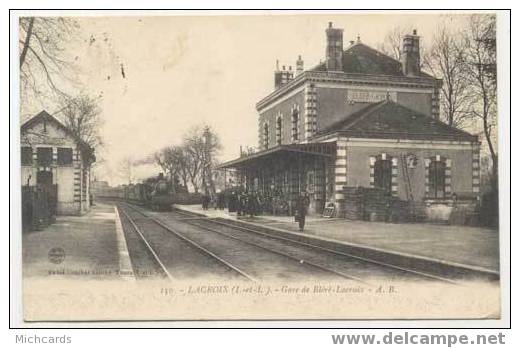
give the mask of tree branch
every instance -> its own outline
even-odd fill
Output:
[[[23,45],[22,51],[20,57],[20,68],[22,67],[25,61],[26,56],[27,52],[30,47],[30,42],[32,34],[35,17],[31,17],[29,20],[29,23],[25,39]]]

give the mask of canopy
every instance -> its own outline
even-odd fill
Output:
[[[294,155],[305,155],[325,157],[330,157],[334,156],[336,148],[336,142],[315,142],[317,143],[293,144],[287,144],[281,145],[248,155],[223,163],[217,167],[218,169],[241,168],[256,164],[270,158],[280,158],[281,156]]]

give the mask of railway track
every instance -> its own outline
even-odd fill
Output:
[[[250,280],[256,281],[272,279],[299,280],[311,278],[315,280],[345,279],[362,283],[367,283],[358,277],[316,264],[289,254],[273,250],[256,243],[235,238],[223,234],[205,227],[191,224],[187,225],[181,221],[166,222],[151,215],[140,208],[130,205],[126,206],[145,218],[167,229],[171,229],[174,222],[176,226],[175,229],[177,234],[185,240],[197,244],[220,259],[237,269],[246,270]]]
[[[190,277],[203,277],[210,280],[216,278],[236,279],[256,281],[256,279],[242,270],[229,263],[199,244],[185,237],[170,226],[164,224],[141,213],[130,205],[126,204],[118,204],[118,208],[124,218],[122,221],[134,272],[138,278],[144,278],[143,273],[148,277],[160,277],[172,280]],[[150,270],[155,270],[154,274],[150,274]]]
[[[388,280],[392,279],[397,280],[407,279],[420,280],[439,280],[453,283],[452,280],[367,260],[351,255],[272,235],[246,227],[237,226],[213,219],[209,219],[196,214],[177,211],[166,214],[160,214],[149,212],[135,206],[131,206],[136,212],[161,224],[167,226],[175,225],[177,229],[182,229],[178,226],[184,226],[183,231],[184,236],[197,239],[206,245],[221,247],[223,243],[235,243],[234,250],[245,249],[252,253],[250,259],[253,258],[261,264],[265,264],[265,255],[272,255],[267,260],[272,262],[283,260],[286,268],[290,263],[292,268],[296,267],[300,273],[299,278],[307,280],[329,279],[337,279],[348,280],[366,284],[373,280],[383,279]],[[242,263],[241,268],[248,269],[251,265],[245,264],[228,253],[224,256],[229,260],[233,257],[233,263]],[[262,279],[267,278],[257,269],[249,272]],[[260,250],[263,255],[261,259],[252,257],[258,254]],[[204,231],[205,238],[201,238],[200,234],[193,231]],[[283,272],[279,272],[279,277],[284,278]]]
[[[139,279],[143,278],[152,277],[172,278],[170,273],[168,271],[146,239],[140,229],[124,210],[118,207],[119,215],[120,215],[124,233],[130,256],[134,275]]]
[[[330,263],[329,269],[341,269],[341,263],[347,264],[364,270],[364,273],[370,273],[369,278],[380,278],[376,275],[381,274],[381,278],[386,278],[393,275],[399,279],[407,279],[431,281],[438,281],[455,284],[460,284],[457,281],[444,277],[390,264],[384,262],[373,260],[344,252],[327,248],[288,238],[263,232],[255,229],[225,222],[217,219],[211,219],[198,214],[179,210],[175,210],[174,214],[182,216],[181,221],[196,226],[202,227],[230,238],[251,237],[255,240],[261,240],[272,248],[283,246],[297,245],[307,251],[313,250],[318,252],[322,255],[328,255],[333,257],[325,257],[325,263]],[[360,275],[350,275],[351,279],[358,280],[366,279],[366,274]],[[218,225],[223,228],[225,232],[215,230],[211,225]],[[322,266],[318,263],[314,262],[316,266],[327,268],[327,266]],[[381,272],[384,268],[388,272]],[[354,259],[357,263],[351,264]],[[270,250],[275,252],[275,248]],[[237,233],[238,230],[243,233]]]

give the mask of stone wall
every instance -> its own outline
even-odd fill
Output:
[[[282,121],[282,144],[289,144],[293,142],[292,137],[292,118],[293,112],[297,111],[299,116],[298,129],[299,140],[303,139],[305,134],[305,116],[304,111],[305,107],[304,96],[304,91],[300,90],[293,95],[269,108],[260,113],[258,121],[258,131],[259,149],[265,149],[263,140],[264,138],[264,125],[267,124],[269,131],[269,148],[276,146],[277,142],[276,135],[276,120],[280,117]]]
[[[403,162],[403,157],[414,156],[417,160],[415,168],[406,168],[409,174],[411,193],[415,201],[428,198],[427,191],[427,165],[430,158],[438,156],[447,159],[446,191],[447,195],[454,193],[458,195],[466,196],[474,193],[472,184],[474,175],[472,168],[473,164],[473,153],[471,144],[462,145],[458,144],[418,144],[414,145],[400,144],[396,147],[391,145],[387,146],[376,146],[377,143],[365,146],[350,142],[347,146],[347,186],[354,186],[371,187],[371,169],[370,157],[385,154],[398,162],[395,166],[396,176],[396,196],[401,199],[409,199],[410,195],[407,191],[407,182],[404,171],[407,164]]]
[[[450,198],[453,193],[460,197],[471,197],[477,195],[479,182],[478,173],[478,144],[452,142],[446,141],[396,141],[373,139],[339,139],[338,143],[335,173],[335,200],[340,206],[344,198],[342,192],[344,186],[355,187],[374,187],[373,161],[375,157],[383,155],[392,160],[392,194],[399,199],[421,201],[431,198],[428,192],[428,174],[427,167],[431,159],[439,157],[446,161],[446,197]],[[408,157],[415,158],[415,166],[410,167],[407,162]],[[408,171],[409,186],[405,171]]]

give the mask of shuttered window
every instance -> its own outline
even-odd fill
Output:
[[[391,194],[392,190],[392,166],[391,159],[377,159],[374,165],[374,187],[382,189],[387,193]]]
[[[298,110],[294,110],[292,116],[292,140],[294,141],[298,141],[299,137],[298,131],[299,129],[299,114]]]
[[[429,184],[429,192],[432,198],[445,198],[446,194],[446,165],[445,161],[439,161],[435,160],[430,163],[428,176]]]
[[[51,166],[52,162],[52,148],[48,147],[39,147],[41,148],[37,148],[37,162],[39,166],[43,167],[47,167]]]
[[[73,153],[71,148],[58,148],[57,155],[57,159],[58,165],[71,165],[73,160]]]
[[[21,150],[21,165],[24,166],[32,166],[33,160],[33,155],[32,148],[30,147],[22,147]]]
[[[277,145],[281,145],[282,143],[282,118],[281,116],[277,118],[276,125],[276,137]]]
[[[263,133],[263,137],[264,149],[268,149],[269,147],[269,130],[268,125],[266,122],[264,125]]]

